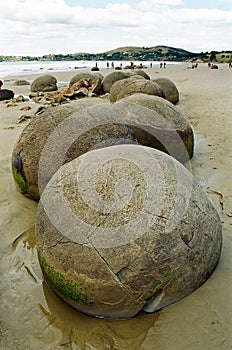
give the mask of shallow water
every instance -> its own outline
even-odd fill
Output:
[[[1,79],[6,76],[13,76],[21,74],[25,76],[29,74],[37,74],[48,73],[52,74],[54,72],[73,70],[83,69],[84,68],[88,69],[93,67],[97,63],[94,61],[87,61],[79,60],[77,61],[34,61],[12,62],[0,62],[0,75]],[[113,62],[115,67],[122,63],[124,67],[130,65],[130,61],[121,61],[123,62],[117,61],[110,61],[110,65]],[[152,61],[134,61],[135,66],[141,63],[145,66],[149,67],[151,62]],[[107,68],[107,61],[98,61],[97,64],[99,68]],[[186,64],[182,62],[168,62],[169,65]],[[158,66],[160,62],[158,61],[154,61],[151,63],[155,66]]]

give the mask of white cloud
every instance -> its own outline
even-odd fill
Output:
[[[70,7],[62,0],[11,0],[7,2],[0,1],[0,17],[1,25],[0,48],[0,55],[41,55],[49,53],[72,53],[81,51],[94,52],[100,52],[125,45],[138,46],[154,46],[160,44],[179,47],[189,50],[196,51],[231,49],[232,11],[216,9],[189,9],[174,5],[183,5],[183,0],[141,0],[132,4],[122,3],[109,3],[103,8],[85,8],[80,6]]]

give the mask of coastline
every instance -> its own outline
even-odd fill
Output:
[[[203,188],[218,210],[223,226],[223,248],[221,258],[215,271],[205,284],[189,296],[155,314],[138,316],[133,319],[124,321],[95,319],[79,313],[63,303],[51,292],[43,281],[36,254],[34,232],[34,223],[37,204],[21,195],[16,188],[11,173],[11,153],[17,138],[29,121],[17,124],[18,118],[23,114],[32,115],[40,105],[30,102],[23,102],[8,108],[4,102],[0,102],[0,138],[1,180],[0,184],[1,250],[1,285],[2,347],[11,350],[36,349],[84,349],[89,346],[93,349],[152,350],[166,350],[228,350],[232,343],[231,329],[232,317],[232,303],[231,299],[232,281],[232,239],[231,228],[232,206],[231,172],[232,168],[231,139],[232,122],[231,115],[231,83],[232,71],[224,64],[219,64],[219,70],[210,70],[206,64],[201,64],[195,69],[188,69],[187,65],[168,65],[165,69],[158,66],[145,68],[151,78],[166,77],[174,81],[180,93],[180,101],[177,106],[189,120],[193,127],[196,141],[194,156],[187,166],[199,180]],[[28,96],[30,92],[30,86],[14,86],[13,82],[18,79],[33,80],[43,73],[32,74],[28,73],[4,77],[4,87],[13,90],[16,95],[22,94]],[[49,74],[57,78],[59,87],[67,86],[72,76],[82,70],[56,71],[51,70]],[[99,70],[104,76],[113,70],[105,68]],[[20,107],[29,105],[31,109],[25,113]]]

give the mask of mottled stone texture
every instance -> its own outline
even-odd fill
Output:
[[[44,92],[55,91],[58,89],[57,86],[57,80],[54,76],[48,75],[44,75],[40,76],[33,81],[31,85],[31,91],[34,92],[40,91]]]
[[[37,246],[39,253],[39,259],[45,278],[50,286],[63,300],[82,312],[99,317],[131,317],[143,309],[148,312],[154,312],[188,295],[204,283],[216,267],[221,251],[221,223],[216,210],[199,185],[192,176],[178,161],[162,152],[147,147],[135,145],[119,145],[88,152],[61,167],[51,179],[43,192],[37,211],[36,228]]]
[[[76,83],[81,80],[84,79],[89,79],[93,81],[96,79],[95,75],[87,72],[82,72],[75,74],[71,79],[69,85],[70,88],[74,83]]]
[[[89,99],[76,101],[71,104],[48,109],[43,113],[32,120],[26,127],[21,134],[14,148],[12,156],[12,167],[14,178],[21,192],[25,195],[38,201],[41,191],[58,168],[63,164],[94,148],[105,147],[114,144],[135,142],[135,138],[133,132],[129,130],[126,125],[117,123],[119,117],[110,104],[106,105],[105,101],[94,98],[87,98]]]
[[[179,92],[174,82],[167,78],[160,78],[156,79],[152,79],[152,81],[159,85],[162,89],[164,91],[165,97],[167,100],[174,104],[177,104],[179,101]]]
[[[165,95],[161,87],[157,84],[156,83],[146,79],[134,79],[133,76],[132,77],[122,80],[116,81],[112,86],[110,90],[110,100],[111,102],[115,102],[127,96],[129,96],[138,93],[159,96],[164,98],[166,96]]]
[[[109,93],[112,86],[116,81],[122,80],[128,78],[129,74],[125,72],[119,71],[115,71],[110,73],[105,76],[102,82],[103,92],[105,93]]]
[[[178,108],[168,101],[158,96],[153,96],[139,93],[126,97],[115,103],[115,109],[120,110],[122,118],[127,122],[134,125],[134,131],[137,139],[140,144],[158,149],[166,152],[178,160],[183,163],[187,161],[193,156],[194,146],[194,135],[193,130],[189,122]]]

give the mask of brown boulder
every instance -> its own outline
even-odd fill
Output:
[[[30,83],[28,81],[24,80],[17,80],[12,84],[15,86],[21,86],[30,85]]]
[[[31,85],[31,92],[35,92],[40,91],[42,92],[55,91],[57,90],[57,80],[54,76],[48,75],[42,75],[44,76],[40,76],[33,81]]]
[[[129,73],[132,75],[139,75],[148,80],[150,80],[150,76],[142,69],[136,69],[134,70],[133,70]]]
[[[114,83],[123,79],[129,78],[128,77],[128,73],[126,73],[122,71],[114,71],[105,76],[102,82],[102,86],[104,94],[105,93],[109,93],[111,88]]]
[[[97,78],[93,74],[86,72],[80,72],[82,73],[78,73],[72,77],[70,81],[69,86],[70,88],[74,83],[78,83],[80,80],[84,79],[87,79],[91,81],[93,81]]]
[[[167,78],[159,78],[157,79],[152,79],[152,81],[153,81],[159,85],[162,89],[164,91],[165,97],[167,100],[174,104],[177,104],[179,101],[179,92],[174,82]]]

